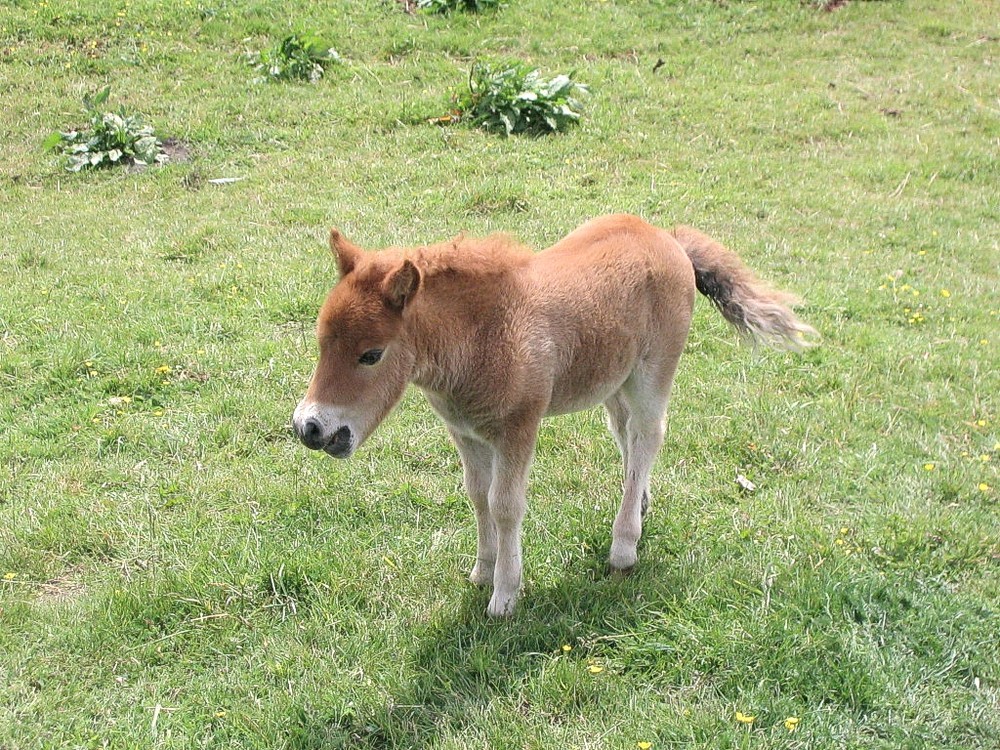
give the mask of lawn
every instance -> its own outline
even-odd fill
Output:
[[[0,748],[653,748],[1000,748],[1000,355],[1000,128],[997,1],[877,0],[827,4],[786,0],[510,0],[498,12],[411,13],[397,0],[177,0],[6,0],[0,21]],[[348,463],[307,451],[293,436],[289,420],[315,365],[314,316],[336,273],[324,243],[332,224],[364,247],[417,244],[501,230],[541,249],[589,218],[618,210],[697,227],[725,242],[765,278],[804,297],[800,315],[822,333],[822,346],[799,355],[746,348],[703,299],[677,379],[636,572],[625,579],[607,575],[606,560],[621,481],[618,454],[597,410],[546,421],[539,440],[525,526],[525,590],[514,618],[486,619],[487,594],[465,582],[475,555],[475,526],[446,430],[415,391]],[[521,60],[549,76],[571,72],[590,89],[579,124],[558,135],[504,137],[460,123],[440,126],[479,61]],[[174,159],[160,167],[69,172],[45,139],[86,122],[81,99],[111,85],[108,106],[140,113],[173,146]],[[339,54],[317,82],[260,82],[246,58],[294,32],[319,33]]]

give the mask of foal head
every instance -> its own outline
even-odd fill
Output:
[[[330,245],[339,265],[340,279],[327,296],[318,316],[317,335],[320,351],[318,364],[306,394],[295,410],[292,421],[296,434],[308,448],[323,451],[334,457],[347,458],[366,439],[399,400],[414,368],[415,356],[405,336],[405,321],[409,304],[421,283],[421,274],[412,262],[395,253],[364,253],[334,229],[330,235]]]

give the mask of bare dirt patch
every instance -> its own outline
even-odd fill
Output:
[[[168,158],[165,164],[181,164],[190,161],[193,150],[191,144],[185,141],[174,138],[167,138],[161,141],[161,150]],[[143,162],[132,160],[125,169],[132,173],[142,172],[151,167],[160,165],[149,165]]]
[[[82,597],[86,592],[86,587],[82,580],[82,568],[72,568],[61,575],[40,584],[36,601],[41,604],[62,605],[71,603]]]
[[[162,150],[169,158],[169,163],[184,163],[190,160],[192,152],[191,144],[176,138],[168,138],[162,141]]]

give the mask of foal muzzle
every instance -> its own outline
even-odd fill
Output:
[[[332,435],[325,434],[322,423],[317,419],[311,418],[301,423],[294,423],[296,433],[303,444],[311,450],[322,450],[332,457],[339,458],[346,458],[353,452],[354,444],[352,432],[348,426],[339,427]]]

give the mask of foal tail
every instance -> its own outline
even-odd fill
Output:
[[[818,334],[815,329],[799,320],[789,307],[799,301],[794,295],[773,289],[754,275],[743,263],[737,255],[703,233],[687,226],[677,226],[671,232],[687,254],[694,268],[696,289],[711,300],[726,320],[742,334],[754,340],[773,347],[798,351],[814,345]]]

